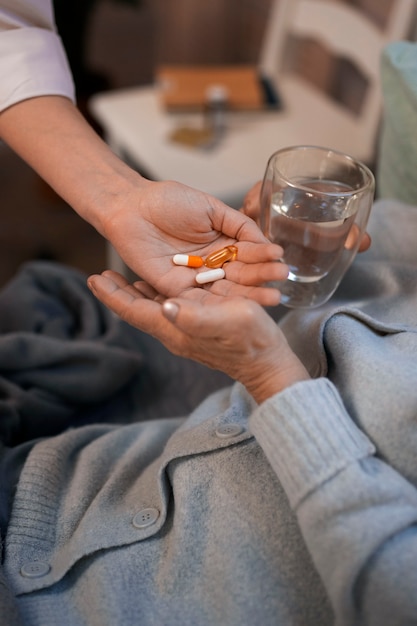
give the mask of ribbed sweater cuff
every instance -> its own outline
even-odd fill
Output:
[[[375,453],[375,447],[362,431],[358,429],[346,411],[337,391],[330,381],[324,378],[320,379],[298,383],[269,399],[256,409],[250,420],[250,428],[266,455],[287,494],[292,507],[296,508],[305,497],[350,464]]]

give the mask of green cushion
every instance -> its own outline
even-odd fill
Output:
[[[410,204],[417,204],[417,43],[405,41],[399,41],[388,44],[383,52],[381,64],[381,80],[383,99],[383,114],[376,177],[378,198],[394,198]]]

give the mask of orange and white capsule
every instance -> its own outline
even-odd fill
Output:
[[[194,255],[176,254],[173,258],[173,262],[175,265],[184,266],[195,268],[203,267],[204,262],[202,257]]]
[[[235,245],[231,245],[223,248],[208,255],[204,261],[204,265],[212,269],[221,268],[223,264],[230,261],[234,261],[237,257],[238,249]]]

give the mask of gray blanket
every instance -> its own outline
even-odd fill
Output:
[[[190,361],[171,355],[159,342],[120,321],[94,298],[86,286],[86,277],[78,271],[56,263],[40,261],[24,265],[14,279],[0,291],[0,437],[3,444],[11,446],[36,438],[54,435],[69,427],[96,422],[128,423],[134,420],[186,414],[209,392],[229,382],[227,377]]]

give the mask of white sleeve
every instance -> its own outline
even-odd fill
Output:
[[[55,25],[51,0],[0,0],[0,111],[28,98],[46,95],[57,95],[66,96],[75,102],[75,93],[73,81],[66,55]]]

